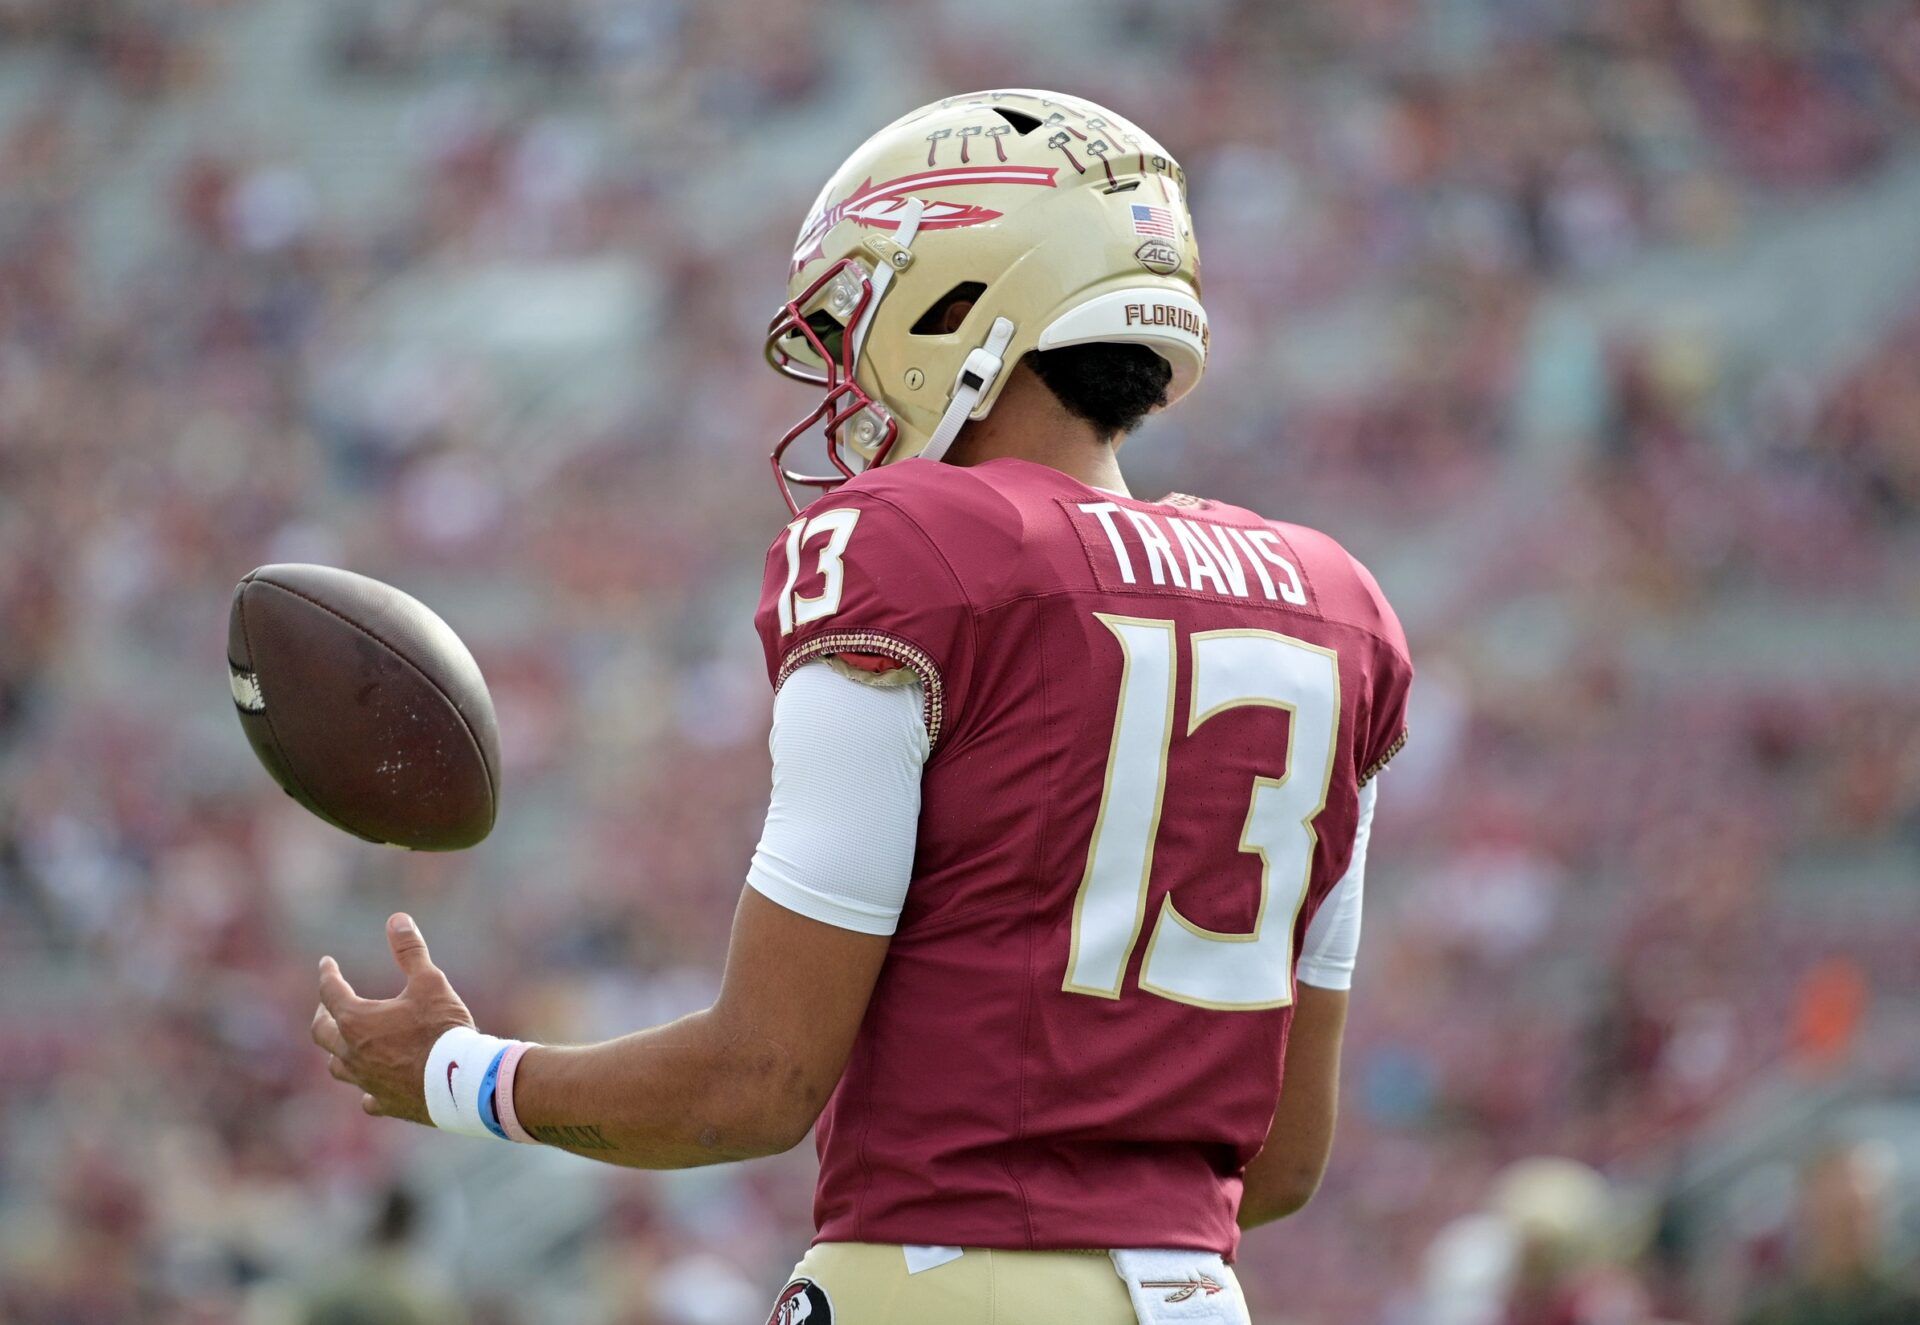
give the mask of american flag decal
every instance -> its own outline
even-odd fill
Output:
[[[1168,208],[1135,203],[1131,205],[1133,228],[1138,235],[1162,238],[1171,240],[1177,237],[1172,215]]]

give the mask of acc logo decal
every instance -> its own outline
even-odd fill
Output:
[[[790,1282],[781,1292],[768,1319],[767,1325],[831,1325],[833,1314],[830,1300],[824,1288],[810,1279],[800,1278]]]
[[[1149,239],[1139,245],[1133,254],[1143,267],[1158,274],[1167,275],[1176,272],[1180,265],[1180,254],[1172,244],[1160,239]]]
[[[889,230],[898,229],[899,215],[911,195],[928,190],[972,185],[1019,184],[1054,188],[1058,167],[1004,165],[946,167],[910,174],[876,185],[869,178],[848,197],[809,218],[796,243],[792,261],[795,270],[822,254],[821,243],[828,232],[845,218],[864,226]],[[968,227],[997,219],[1002,213],[977,205],[925,199],[920,230]]]

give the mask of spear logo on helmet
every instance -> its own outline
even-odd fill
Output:
[[[875,185],[869,177],[845,199],[812,216],[802,230],[792,258],[795,271],[822,255],[822,240],[840,220],[851,219],[861,226],[890,230],[898,228],[899,214],[911,195],[925,191],[967,185],[1014,184],[1054,187],[1058,167],[1004,165],[944,167],[906,175]],[[932,200],[925,202],[920,227],[921,231],[967,227],[996,219],[1003,213],[978,205]]]

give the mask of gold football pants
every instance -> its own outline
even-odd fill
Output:
[[[1106,1252],[968,1249],[957,1259],[910,1274],[903,1247],[891,1244],[823,1243],[812,1247],[795,1268],[769,1325],[1137,1325],[1126,1288]]]

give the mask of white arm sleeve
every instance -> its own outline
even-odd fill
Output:
[[[1297,980],[1309,985],[1330,990],[1349,990],[1356,961],[1361,928],[1364,874],[1378,785],[1378,777],[1359,788],[1359,814],[1349,869],[1323,901],[1308,928],[1296,969]]]
[[[916,846],[921,772],[929,751],[923,716],[923,691],[918,682],[881,687],[854,680],[820,660],[801,666],[788,677],[776,696],[770,745],[773,758],[772,794],[763,833],[746,878],[751,887],[779,905],[824,923],[877,936],[893,934],[907,893]]]

